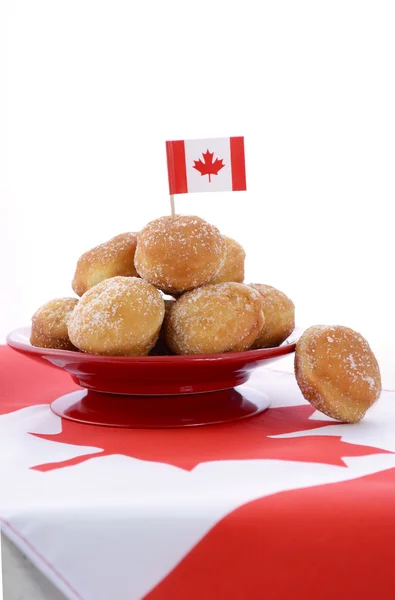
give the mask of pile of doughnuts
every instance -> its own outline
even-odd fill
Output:
[[[269,285],[244,283],[245,251],[238,242],[221,234],[217,228],[197,216],[176,216],[174,220],[170,217],[162,217],[151,222],[139,233],[124,233],[88,251],[79,258],[71,286],[79,298],[62,298],[50,301],[39,309],[32,318],[31,343],[36,346],[115,356],[189,355],[234,352],[279,346],[288,338],[295,326],[295,306],[284,293]],[[308,329],[297,344],[295,360],[296,377],[303,395],[319,410],[337,419],[353,422],[360,420],[367,409],[378,397],[381,387],[380,374],[376,360],[367,343],[360,335],[346,328],[317,327]]]
[[[238,242],[221,234],[217,228],[197,216],[177,216],[173,221],[171,217],[162,217],[151,222],[139,233],[124,233],[88,251],[79,258],[72,283],[73,290],[79,298],[62,298],[51,301],[37,311],[32,320],[31,344],[38,346],[74,350],[103,355],[134,356],[180,354],[208,354],[241,351],[280,345],[292,332],[295,325],[294,304],[286,295],[273,287],[261,284],[244,285],[245,251]]]

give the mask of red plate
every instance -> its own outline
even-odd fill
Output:
[[[245,387],[238,390],[233,389],[247,381],[252,370],[263,363],[268,364],[285,355],[294,352],[296,340],[291,337],[280,347],[234,353],[182,356],[114,357],[95,355],[79,352],[34,347],[29,342],[30,328],[26,327],[15,330],[7,336],[7,342],[10,347],[34,360],[43,361],[68,372],[73,380],[84,389],[59,398],[52,403],[51,408],[58,416],[86,423],[123,427],[175,427],[228,422],[256,414],[267,408],[269,402],[265,395]]]

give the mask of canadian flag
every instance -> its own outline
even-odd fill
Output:
[[[245,156],[244,149],[244,137],[229,137],[223,138],[184,140],[170,141],[166,142],[168,172],[170,195],[185,193],[198,192],[237,191],[246,190]]]

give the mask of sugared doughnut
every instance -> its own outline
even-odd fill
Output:
[[[293,302],[282,292],[272,286],[261,284],[251,284],[251,286],[259,292],[263,301],[263,310],[265,317],[265,323],[259,335],[253,344],[251,348],[265,348],[278,346],[285,341],[295,328],[295,308]]]
[[[155,345],[150,352],[150,356],[164,356],[172,354],[172,352],[168,346],[166,342],[166,326],[168,318],[172,309],[175,304],[175,299],[164,299],[165,307],[165,314],[162,326],[159,335],[158,339]]]
[[[216,274],[222,265],[225,258],[225,241],[218,229],[197,216],[177,216],[174,221],[167,215],[151,222],[139,233],[135,257],[135,266],[139,275],[163,291],[169,294],[187,291],[209,282]]]
[[[134,259],[137,241],[137,234],[133,233],[126,233],[118,235],[105,243],[95,247],[82,255],[78,261],[72,285],[73,290],[77,295],[81,296],[89,289],[104,280],[117,276],[137,276],[134,264]]]
[[[295,358],[295,372],[297,381],[303,395],[316,409],[333,418],[343,422],[355,423],[361,420],[368,409],[379,397],[381,390],[381,378],[378,363],[367,341],[358,333],[346,327],[340,326],[315,326],[309,328],[302,336],[297,344]]]
[[[177,354],[205,354],[247,350],[256,338],[264,323],[261,297],[257,291],[245,285],[237,283],[222,283],[214,285],[207,285],[186,293],[177,300],[169,314],[166,326],[166,339],[168,346]]]
[[[135,356],[146,355],[155,344],[163,321],[165,311],[163,299],[159,291],[147,282],[139,278],[118,276],[103,281],[86,292],[81,299],[70,319],[68,329],[70,338],[73,344],[83,351],[95,354]]]
[[[244,280],[244,266],[246,254],[242,246],[235,240],[226,236],[223,236],[226,244],[225,260],[222,266],[214,277],[209,283],[214,284],[225,282],[237,282],[242,283]]]
[[[40,307],[32,317],[32,326],[30,340],[32,345],[45,348],[51,348],[67,350],[78,350],[70,341],[68,333],[67,325],[71,314],[77,305],[79,300],[72,298],[59,298],[51,301]]]

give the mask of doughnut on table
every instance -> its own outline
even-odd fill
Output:
[[[301,397],[292,374],[279,362],[255,369],[247,384],[240,384],[268,396],[271,408],[251,418],[207,427],[135,429],[94,426],[59,418],[49,408],[54,399],[80,390],[66,372],[0,346],[0,516],[3,533],[68,600],[199,599],[307,599],[392,598],[393,569],[395,481],[395,393],[392,372],[383,373],[383,394],[358,425],[340,425],[316,412]],[[4,578],[9,590],[9,561],[6,553]]]

